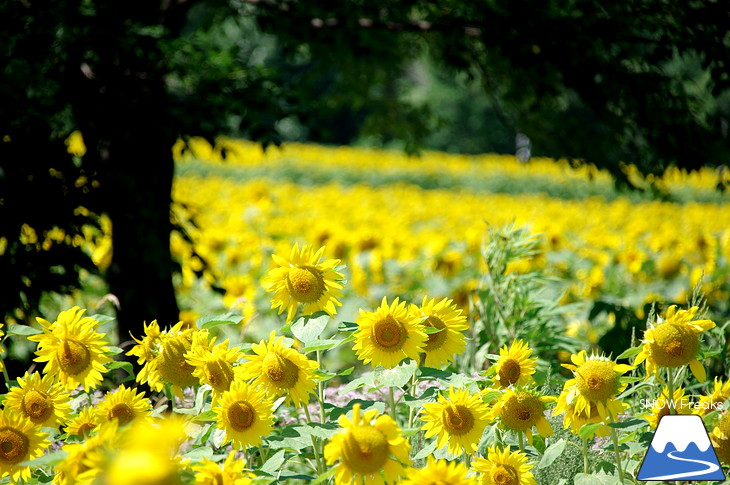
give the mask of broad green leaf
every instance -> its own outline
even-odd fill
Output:
[[[433,327],[429,326],[425,326],[423,330],[427,335],[436,334],[446,329],[440,329]]]
[[[619,422],[611,423],[606,424],[609,426],[617,429],[621,429],[627,431],[632,431],[632,430],[647,426],[648,422],[644,419],[638,418],[630,418]]]
[[[565,439],[561,439],[549,446],[545,451],[538,465],[538,468],[544,468],[550,466],[564,451],[567,443]]]
[[[305,355],[306,354],[317,351],[329,350],[338,346],[342,341],[334,339],[326,339],[322,340],[316,339],[307,343],[307,344],[303,351]]]
[[[196,325],[199,329],[203,330],[212,328],[223,325],[235,325],[241,322],[243,318],[240,314],[230,312],[223,314],[206,315],[201,317],[196,321]]]
[[[314,436],[320,438],[329,439],[340,431],[339,426],[335,423],[326,423],[324,424],[312,422],[314,423],[309,423],[296,427],[296,430],[303,436]]]
[[[325,329],[330,319],[329,315],[319,311],[317,314],[310,316],[298,318],[291,326],[291,333],[306,346],[317,339]]]
[[[46,454],[34,459],[23,462],[18,465],[23,466],[38,467],[47,466],[54,466],[60,463],[68,456],[68,452],[62,450],[58,450],[53,452]]]
[[[273,476],[277,476],[280,472],[282,465],[286,462],[285,454],[285,450],[279,450],[264,463],[260,470]]]
[[[10,324],[7,331],[7,335],[28,336],[36,335],[44,332],[34,327],[18,324]]]
[[[183,455],[183,458],[188,459],[194,462],[201,461],[205,458],[210,459],[213,457],[213,449],[208,446],[201,446],[195,448]]]
[[[628,359],[634,357],[640,353],[642,347],[638,346],[636,347],[632,347],[627,349],[623,352],[617,357],[616,356],[616,360],[623,359]]]
[[[603,472],[598,472],[590,474],[579,473],[575,476],[573,481],[574,485],[618,485],[621,483],[619,479],[613,475],[609,475]]]
[[[600,427],[605,425],[602,423],[587,423],[580,428],[578,432],[578,436],[583,439],[590,439]]]
[[[409,362],[390,369],[378,369],[374,371],[376,381],[384,386],[401,387],[408,383],[411,379],[417,367],[416,362],[411,361]]]
[[[101,314],[93,314],[95,315],[90,315],[90,318],[100,323],[104,323],[109,322],[115,320],[115,317],[110,316]]]
[[[214,412],[216,411],[209,410],[198,414],[194,419],[193,417],[193,421],[200,422],[212,422],[216,421],[216,416],[218,415]]]
[[[426,458],[431,455],[435,451],[437,443],[436,438],[424,448],[419,451],[414,457],[414,459],[418,460]]]
[[[338,330],[340,332],[351,332],[357,330],[358,330],[359,326],[356,322],[348,322],[344,321],[339,323]]]

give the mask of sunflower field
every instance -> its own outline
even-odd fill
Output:
[[[727,473],[730,462],[730,361],[727,338],[730,292],[730,196],[716,188],[728,186],[727,172],[706,170],[690,174],[670,169],[662,177],[643,180],[631,166],[624,168],[634,184],[659,187],[662,192],[619,192],[606,171],[542,158],[523,163],[510,156],[425,153],[413,158],[396,151],[292,144],[268,149],[243,140],[220,139],[213,145],[195,137],[172,148],[177,158],[171,248],[181,268],[175,282],[182,311],[178,323],[166,326],[151,317],[133,338],[115,333],[112,300],[102,282],[89,275],[85,290],[70,297],[48,296],[44,316],[31,325],[6,321],[3,338],[13,340],[13,352],[25,353],[34,363],[23,376],[4,374],[7,388],[0,417],[0,483],[109,484],[244,484],[574,485],[635,483],[662,416],[690,413],[702,419],[721,469],[696,464],[691,474]],[[102,272],[111,262],[111,226],[104,218],[79,241]],[[26,229],[25,237],[40,250],[65,234]],[[671,469],[647,483],[680,478]],[[81,140],[71,137],[69,150],[80,150]]]

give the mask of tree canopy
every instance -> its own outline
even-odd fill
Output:
[[[107,214],[112,222],[113,258],[105,274],[111,292],[120,299],[120,338],[156,317],[165,325],[177,321],[177,306],[170,276],[176,267],[169,254],[170,194],[173,175],[172,144],[190,135],[215,136],[228,133],[267,143],[279,143],[295,125],[304,139],[345,144],[365,135],[376,135],[383,142],[398,140],[410,151],[425,145],[439,125],[438,106],[428,95],[417,100],[407,94],[419,80],[415,67],[428,58],[442,80],[459,78],[469,93],[480,92],[485,126],[500,134],[494,149],[510,148],[515,135],[526,134],[535,154],[592,162],[621,175],[621,165],[631,163],[648,174],[672,165],[690,169],[728,162],[730,11],[719,1],[634,0],[601,4],[586,0],[558,1],[328,1],[310,0],[117,2],[64,0],[48,5],[24,1],[0,2],[0,65],[4,77],[0,87],[0,264],[3,316],[23,319],[33,315],[43,292],[76,289],[79,270],[97,271],[90,257],[77,248],[84,224],[95,223],[94,215]],[[68,154],[64,140],[75,130],[82,131],[87,150],[83,157]]]

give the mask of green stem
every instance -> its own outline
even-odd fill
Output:
[[[320,411],[320,421],[323,425],[325,422],[324,395],[324,385],[322,381],[318,382],[318,387],[317,398],[319,403]],[[321,369],[321,357],[320,352],[318,349],[316,352],[316,359],[320,369]]]
[[[317,474],[323,473],[324,469],[323,463],[320,457],[319,444],[318,440],[312,434],[310,436],[312,443],[315,460]],[[308,421],[311,425],[312,421],[307,405],[304,405],[303,408]]]
[[[669,407],[669,414],[676,414],[676,410],[675,405],[673,398],[674,394],[674,376],[671,368],[667,368],[667,383],[668,395],[667,404]]]
[[[524,439],[523,432],[521,431],[517,431],[518,437],[519,448],[524,454],[525,449],[524,444]]]
[[[418,382],[417,376],[418,370],[416,369],[413,374],[411,379],[410,392],[412,397],[417,398],[415,390],[417,385],[417,380]],[[415,414],[415,406],[410,406],[408,421],[408,428],[410,429],[413,425],[413,421]]]
[[[620,455],[618,437],[617,432],[615,427],[609,426],[611,438],[613,443],[619,479],[622,484],[624,483],[624,475]],[[615,423],[613,416],[609,412],[609,416],[611,423]]]
[[[389,386],[388,400],[390,415],[393,420],[397,422],[396,415],[395,399],[394,394],[394,388],[393,386]]]
[[[584,473],[588,474],[589,472],[588,446],[587,439],[583,438],[582,441],[582,450],[584,469]]]

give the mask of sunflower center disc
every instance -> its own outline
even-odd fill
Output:
[[[227,362],[220,359],[215,359],[206,362],[204,368],[206,376],[212,388],[217,391],[221,392],[226,391],[229,389],[234,377],[234,372],[232,366]]]
[[[497,465],[492,468],[491,473],[491,477],[494,484],[499,485],[516,485],[520,483],[519,476],[517,472],[513,467],[506,465]]]
[[[519,380],[521,373],[521,368],[518,362],[510,358],[505,361],[501,366],[498,374],[500,378],[500,384],[505,387],[514,384]]]
[[[373,426],[365,425],[351,428],[347,438],[343,441],[343,452],[342,459],[346,467],[357,473],[364,474],[370,474],[375,473],[382,469],[389,455],[389,447],[387,439],[385,435]]]
[[[372,340],[383,350],[393,352],[399,350],[402,346],[406,339],[407,335],[406,331],[402,324],[390,315],[376,322],[372,328]]]
[[[78,435],[83,438],[84,438],[90,435],[93,430],[96,426],[94,423],[87,422],[80,426],[78,430]]]
[[[325,288],[324,281],[319,271],[313,267],[306,266],[291,268],[287,275],[286,282],[288,290],[292,297],[299,302],[304,303],[312,303],[318,301],[324,292]]]
[[[439,349],[443,344],[446,339],[446,331],[444,330],[446,326],[440,318],[433,316],[429,316],[427,320],[423,323],[425,326],[434,328],[441,331],[427,335],[428,339],[424,350],[427,352],[433,351]]]
[[[685,365],[694,359],[699,349],[699,337],[689,329],[680,325],[666,323],[658,326],[653,330],[654,336],[654,343],[650,344],[651,352],[653,358],[659,366],[673,368]]]
[[[267,377],[277,386],[284,389],[289,389],[295,386],[298,380],[298,376],[299,370],[297,366],[289,360],[274,352],[269,352],[264,358],[262,362],[262,368]]]
[[[523,431],[535,424],[536,418],[540,416],[544,408],[538,398],[526,392],[518,392],[506,401],[500,415],[504,424],[512,430]]]
[[[462,435],[471,431],[474,426],[474,418],[472,412],[465,405],[452,405],[444,407],[442,414],[442,420],[444,426],[451,435]]]
[[[226,414],[229,422],[234,429],[238,431],[243,431],[251,427],[255,418],[255,411],[249,403],[245,401],[238,401],[229,406]]]
[[[10,427],[0,428],[0,463],[15,464],[25,460],[29,451],[29,441],[26,435],[17,429]]]
[[[58,347],[56,352],[59,364],[62,370],[69,375],[76,375],[84,371],[90,365],[91,357],[88,348],[83,344],[75,340],[67,339]]]
[[[109,412],[108,418],[113,419],[117,419],[120,426],[124,426],[133,420],[135,416],[135,412],[128,404],[124,403],[119,403],[114,406]]]
[[[50,417],[54,410],[53,404],[44,393],[42,393],[36,390],[30,390],[24,397],[22,402],[24,414],[26,414],[35,424],[43,422]]]
[[[161,377],[176,386],[183,387],[192,387],[199,384],[198,378],[193,375],[194,367],[187,363],[184,356],[186,352],[190,351],[191,345],[191,341],[185,336],[177,336],[166,341],[163,345],[162,351],[159,355],[157,368]]]
[[[581,365],[576,371],[576,384],[579,391],[583,397],[590,401],[604,401],[612,397],[616,390],[618,385],[616,372],[612,363],[608,361],[596,360],[588,360]]]

